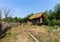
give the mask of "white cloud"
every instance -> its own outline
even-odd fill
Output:
[[[20,11],[19,8],[15,8],[15,11]]]

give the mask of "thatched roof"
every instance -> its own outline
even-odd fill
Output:
[[[42,12],[38,13],[37,13],[31,16],[29,19],[33,19],[41,17],[43,14]]]

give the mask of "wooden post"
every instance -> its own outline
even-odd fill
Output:
[[[28,33],[32,38],[35,42],[39,42],[37,38],[34,37],[36,36],[33,36],[31,32],[28,32]]]
[[[43,21],[41,17],[40,19],[40,23],[44,22]]]

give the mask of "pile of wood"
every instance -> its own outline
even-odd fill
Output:
[[[10,28],[11,27],[14,27],[21,26],[21,23],[9,23]]]
[[[3,28],[10,27],[16,27],[21,26],[21,23],[15,23],[13,22],[9,23],[3,22],[2,25]]]

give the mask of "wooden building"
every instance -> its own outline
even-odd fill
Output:
[[[28,23],[32,23],[33,25],[38,24],[40,25],[43,24],[43,19],[45,18],[44,13],[40,12],[41,13],[37,13],[33,15],[29,18]]]

